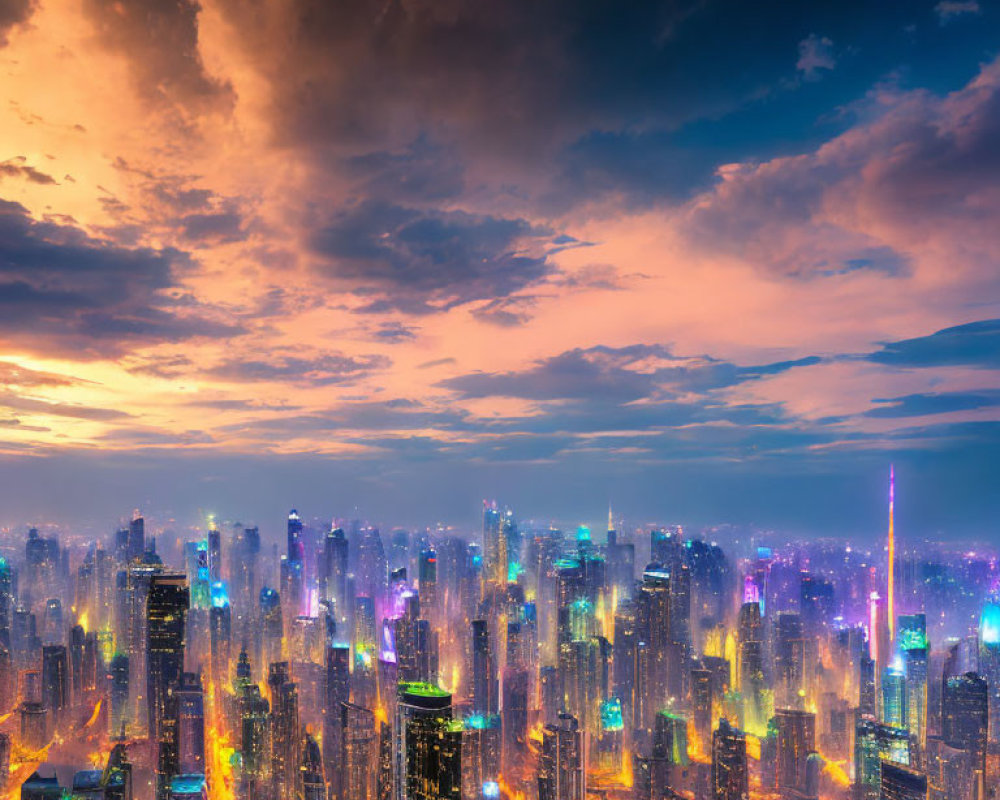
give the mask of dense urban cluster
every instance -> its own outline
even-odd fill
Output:
[[[607,533],[520,524],[510,509],[484,503],[481,539],[449,529],[381,532],[359,521],[320,526],[290,512],[284,545],[264,542],[257,527],[210,521],[193,541],[157,542],[138,513],[108,541],[68,544],[32,528],[21,550],[0,561],[0,764],[10,797],[35,798],[310,800],[745,800],[752,798],[855,800],[985,800],[996,795],[1000,738],[1000,566],[994,556],[914,542],[897,549],[890,502],[888,536],[862,544],[826,540],[789,543],[755,535],[720,543],[675,527],[620,525],[609,511]]]

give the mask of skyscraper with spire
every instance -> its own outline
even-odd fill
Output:
[[[890,465],[889,505],[888,544],[887,589],[887,610],[890,647],[895,643],[896,618],[895,613],[895,546],[894,523],[894,466]]]

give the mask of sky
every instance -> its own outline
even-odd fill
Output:
[[[747,525],[806,533],[866,535],[884,528],[889,463],[896,464],[899,530],[911,536],[995,537],[1000,519],[1000,4],[986,0],[806,3],[671,0],[667,2],[399,0],[147,0],[0,0],[0,523],[101,521],[131,510],[188,519],[207,511],[279,526],[287,508],[401,524],[474,523],[482,498],[496,498],[536,518],[600,520],[610,501],[629,519]]]

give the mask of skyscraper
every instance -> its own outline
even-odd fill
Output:
[[[575,718],[567,714],[560,714],[556,724],[545,726],[542,731],[542,740],[538,761],[538,800],[582,800],[586,797],[583,743],[582,733]]]
[[[182,573],[162,573],[150,575],[146,610],[147,630],[147,695],[150,738],[158,743],[157,795],[164,798],[169,790],[170,780],[179,771],[176,720],[168,716],[168,699],[171,689],[180,683],[184,660],[185,634],[185,619],[189,604],[189,594],[186,578]]]
[[[748,768],[745,736],[722,717],[718,727],[714,732],[712,738],[712,800],[749,800]]]
[[[966,751],[971,754],[976,786],[976,800],[985,800],[986,761],[989,718],[989,697],[987,682],[980,675],[970,672],[960,676],[944,678],[942,710],[942,738],[949,746]]]
[[[461,724],[453,724],[451,694],[432,684],[420,682],[399,682],[393,729],[393,792],[396,800],[413,800],[416,796],[426,800],[438,797],[460,798],[461,794]]]

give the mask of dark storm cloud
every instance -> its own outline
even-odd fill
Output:
[[[120,353],[130,345],[145,342],[178,341],[199,336],[217,337],[239,334],[241,328],[207,316],[202,308],[172,310],[164,291],[176,285],[176,270],[189,267],[187,255],[175,249],[125,248],[92,237],[76,226],[34,220],[20,204],[0,200],[0,325],[0,330],[10,339],[35,349],[109,355]]]
[[[220,103],[229,104],[232,100],[231,87],[218,81],[207,73],[198,48],[198,20],[201,6],[194,0],[148,0],[138,3],[109,0],[85,0],[84,7],[104,46],[126,55],[132,71],[132,77],[141,94],[150,101],[197,107]]]
[[[869,360],[882,364],[904,367],[970,366],[988,368],[1000,368],[1000,319],[989,319],[943,329],[927,336],[883,344],[881,349],[867,356]]]
[[[35,5],[34,0],[0,0],[0,48],[7,44],[7,36],[12,28],[26,21],[34,9]]]
[[[537,244],[550,234],[521,219],[508,219],[456,211],[446,212],[424,210],[374,201],[366,201],[341,211],[327,224],[312,235],[310,243],[313,252],[324,259],[323,271],[333,278],[355,282],[367,293],[379,293],[363,310],[381,312],[396,307],[416,312],[447,308],[460,303],[508,294],[544,277],[551,269],[545,255],[527,255],[522,248],[527,241]]]
[[[276,353],[263,357],[232,358],[205,370],[205,374],[226,380],[245,382],[282,382],[306,384],[316,386],[350,383],[368,375],[375,371],[389,367],[392,363],[386,356],[370,355],[355,357],[337,353],[330,353],[309,357]]]

